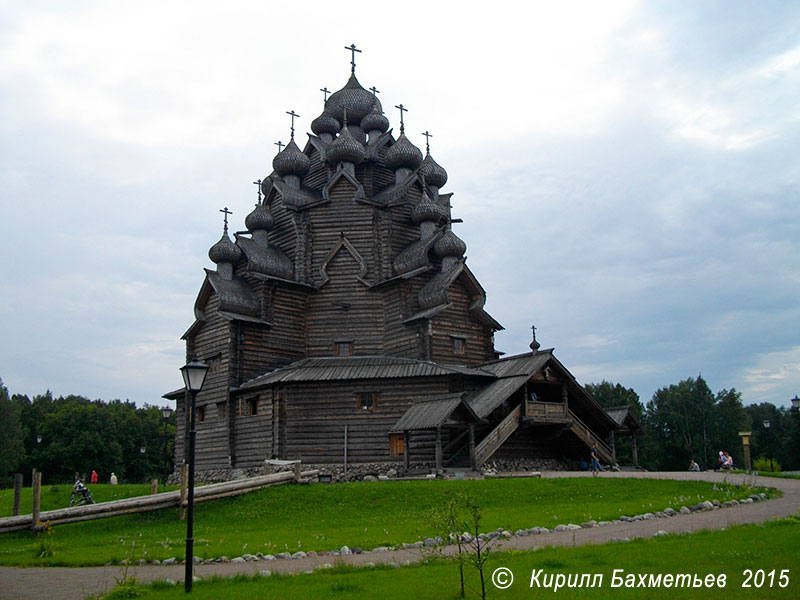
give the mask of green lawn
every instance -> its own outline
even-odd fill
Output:
[[[442,505],[454,492],[464,490],[482,506],[484,531],[503,527],[512,531],[521,528],[605,520],[691,504],[704,500],[746,496],[750,492],[704,482],[682,482],[665,480],[567,479],[508,479],[452,481],[399,481],[326,485],[289,485],[270,488],[239,497],[199,504],[195,511],[195,555],[203,558],[303,550],[330,550],[345,546],[367,548],[415,541],[433,533],[430,521],[430,508]],[[185,524],[177,519],[177,509],[164,510],[54,527],[47,537],[49,556],[39,558],[42,542],[27,531],[0,535],[0,565],[55,566],[99,565],[123,561],[133,541],[136,545],[136,558],[159,559],[184,556]],[[0,507],[9,503],[10,490],[0,491]],[[101,499],[111,486],[92,486]],[[118,486],[112,493],[123,493],[126,486]],[[43,506],[51,502],[44,493]]]
[[[609,599],[647,598],[720,600],[745,599],[793,599],[800,596],[800,572],[794,571],[799,554],[796,541],[800,535],[800,519],[793,518],[760,525],[734,527],[727,531],[704,532],[620,543],[572,548],[548,548],[533,552],[508,552],[492,554],[486,567],[488,598],[523,599],[539,597]],[[231,579],[216,578],[196,583],[191,596],[197,600],[208,599],[244,600],[254,598],[280,598],[284,600],[327,600],[333,598],[392,600],[456,599],[460,597],[458,573],[455,563],[440,561],[432,564],[405,567],[341,568],[307,574],[249,578],[242,576]],[[690,574],[699,576],[727,574],[725,588],[645,588],[611,587],[614,569],[624,569],[623,577],[629,574],[639,575]],[[545,583],[545,576],[603,574],[602,584],[592,588],[560,588],[555,595],[552,588],[530,587],[532,572],[540,570],[539,583]],[[160,582],[150,586],[121,589],[108,595],[107,600],[132,596],[124,594],[141,593],[141,598],[162,600],[186,598],[181,581],[175,586]],[[514,576],[514,583],[506,590],[495,589],[490,582],[491,574],[499,567],[509,568]],[[476,572],[468,571],[467,598],[479,598],[480,585]],[[751,580],[751,588],[743,587],[747,570],[765,570],[766,578]],[[780,577],[782,569],[787,569],[788,585],[782,589]],[[770,586],[769,572],[775,572]]]

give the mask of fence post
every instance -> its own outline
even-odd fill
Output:
[[[38,527],[40,510],[41,473],[35,470],[37,469],[33,469],[32,480],[33,501],[32,516],[32,527],[35,531]]]
[[[158,479],[153,479],[151,483],[151,495],[154,495],[158,493]]]
[[[188,470],[188,463],[183,463],[181,467],[181,484],[180,495],[179,518],[182,522],[185,518],[185,506],[188,501],[187,498]]]
[[[299,483],[301,480],[301,461],[299,460],[295,462],[294,467],[295,480]]]
[[[20,473],[16,473],[14,476],[14,487],[13,510],[13,516],[19,516],[21,492],[23,481],[23,475]]]

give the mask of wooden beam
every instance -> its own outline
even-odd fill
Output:
[[[441,427],[437,427],[436,430],[435,453],[435,463],[436,469],[442,469],[442,448]]]

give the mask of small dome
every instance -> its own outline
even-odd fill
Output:
[[[438,222],[441,218],[445,216],[444,212],[441,206],[432,201],[428,194],[426,193],[415,207],[411,210],[411,219],[416,224],[426,221]]]
[[[301,177],[307,173],[310,167],[310,159],[303,153],[300,150],[292,138],[289,143],[273,160],[273,169],[280,175],[296,175]]]
[[[208,255],[211,261],[217,264],[225,262],[234,264],[241,258],[242,252],[240,248],[231,241],[226,232],[222,236],[220,240],[209,249]]]
[[[352,73],[347,83],[342,89],[332,94],[326,103],[326,109],[338,122],[343,122],[343,113],[346,108],[349,120],[353,123],[360,123],[361,120],[372,111],[373,105],[377,104],[378,110],[382,110],[379,100],[370,92],[362,87],[356,78]]]
[[[336,134],[340,131],[341,126],[339,121],[334,118],[329,110],[325,109],[322,114],[312,121],[311,126],[311,131],[317,135],[325,133]]]
[[[404,133],[401,133],[395,144],[390,147],[386,154],[386,164],[388,168],[395,170],[402,168],[416,169],[421,164],[423,160],[421,151],[408,140]]]
[[[448,178],[447,173],[444,168],[437,163],[435,161],[429,153],[427,153],[420,167],[420,171],[425,177],[427,183],[440,188],[444,186]]]
[[[274,224],[274,220],[265,203],[262,203],[257,205],[255,209],[245,218],[245,225],[250,232],[261,230],[267,231],[271,230]]]
[[[366,133],[374,130],[378,130],[382,133],[385,133],[389,127],[389,121],[387,117],[381,113],[377,104],[374,104],[372,111],[361,120],[360,126]]]
[[[365,155],[365,150],[362,144],[355,139],[349,131],[346,124],[337,138],[331,142],[327,149],[326,154],[327,160],[332,164],[336,164],[343,161],[351,162],[357,164],[361,162]]]
[[[449,257],[462,257],[466,250],[466,244],[449,229],[436,243],[434,247],[434,251],[439,258]]]

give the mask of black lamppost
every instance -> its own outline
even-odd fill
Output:
[[[791,399],[790,400],[792,407],[796,409],[800,409],[800,399],[796,394],[795,397]]]
[[[770,471],[774,473],[774,466],[772,454],[770,446],[769,441],[767,441],[768,451],[770,454]],[[771,420],[766,419],[762,421],[762,423],[765,429],[765,433],[768,435],[769,429],[771,425]]]
[[[162,407],[161,412],[164,424],[164,470],[165,478],[164,476],[165,486],[169,475],[169,469],[168,434],[167,427],[169,419],[173,411],[172,407]]]
[[[185,562],[185,590],[188,594],[192,590],[193,550],[193,518],[195,442],[196,434],[195,423],[196,401],[196,394],[202,389],[209,367],[194,357],[191,362],[180,368],[186,389],[190,393],[191,401],[189,416],[188,452],[189,460],[188,476],[187,513],[187,528]]]

